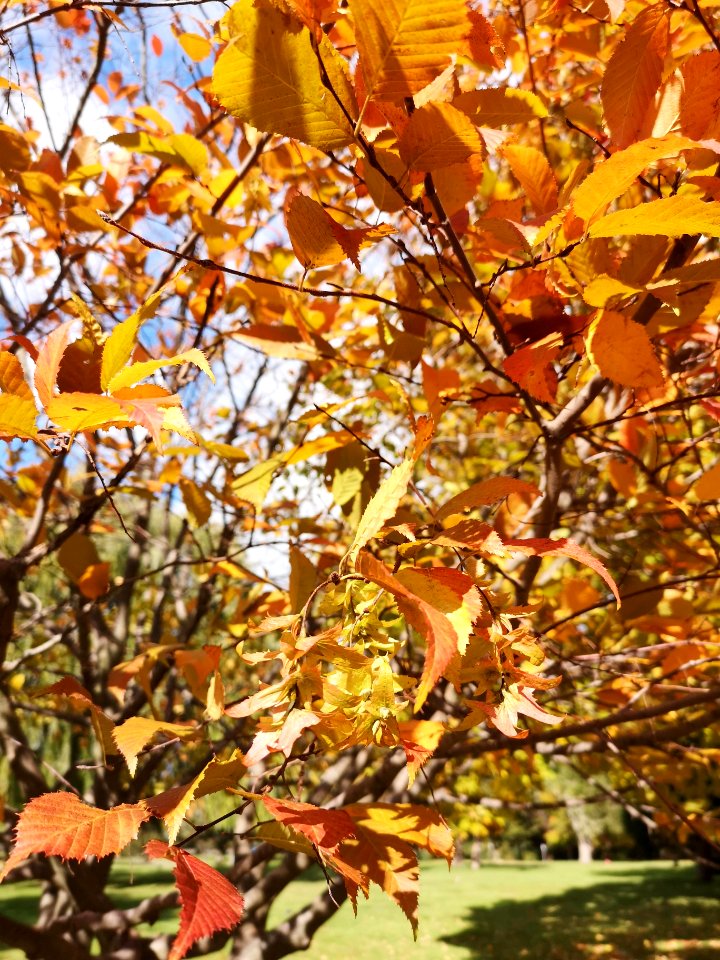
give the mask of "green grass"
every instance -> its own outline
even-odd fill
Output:
[[[720,879],[709,885],[698,883],[693,867],[651,863],[598,863],[588,866],[567,862],[485,865],[477,871],[462,863],[449,872],[441,863],[422,861],[419,939],[414,945],[409,925],[400,912],[375,888],[368,903],[361,900],[356,921],[348,904],[319,931],[310,950],[301,955],[307,960],[375,960],[381,950],[382,960],[716,960],[720,955]],[[122,861],[114,868],[111,896],[122,908],[165,889],[166,872],[159,866]],[[35,885],[29,882],[0,887],[0,940],[2,935],[2,912],[29,923],[35,914]],[[320,877],[293,884],[276,903],[271,918],[273,924],[283,920],[325,887]],[[176,918],[168,916],[155,925],[154,931],[175,929]],[[22,960],[22,953],[0,949],[0,960]]]

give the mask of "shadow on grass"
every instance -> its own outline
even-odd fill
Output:
[[[539,899],[521,902],[503,901],[489,907],[473,907],[464,915],[465,927],[458,933],[440,938],[446,943],[464,948],[474,960],[636,960],[717,960],[720,955],[720,885],[701,884],[691,869],[670,869],[649,873],[629,866],[627,870],[613,870],[614,878],[603,877],[601,866],[597,871],[598,883],[554,896],[542,896],[541,880],[538,889]]]

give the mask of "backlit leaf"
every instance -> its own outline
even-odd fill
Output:
[[[704,473],[694,484],[692,488],[693,493],[701,500],[720,500],[720,463],[717,463]]]
[[[34,439],[37,435],[36,419],[37,415],[37,410],[33,399],[11,394],[0,394],[0,437],[9,438]]]
[[[0,873],[0,882],[15,867],[34,853],[60,856],[65,859],[79,860],[89,856],[104,857],[121,851],[136,837],[140,826],[150,815],[142,805],[123,804],[108,810],[97,809],[84,803],[74,794],[59,792],[40,795],[27,804],[19,817],[15,831],[15,841],[9,857]]]
[[[280,800],[264,795],[262,800],[269,814],[276,820],[300,834],[321,850],[334,848],[343,840],[354,835],[354,822],[344,810],[328,810],[306,803],[288,800]]]
[[[509,164],[513,174],[520,184],[537,214],[553,212],[558,206],[558,190],[556,181],[547,159],[543,153],[534,147],[519,145],[512,145],[504,148],[503,153]]]
[[[399,142],[400,156],[412,171],[432,172],[465,161],[472,155],[484,155],[484,143],[474,124],[464,113],[447,103],[430,103],[413,112]]]
[[[199,939],[210,936],[220,930],[230,930],[243,918],[244,900],[233,884],[218,871],[178,847],[170,846],[158,840],[152,840],[145,847],[146,855],[151,859],[163,858],[174,862],[174,874],[181,907],[179,931],[168,956],[168,960],[181,960]]]
[[[34,382],[41,403],[45,408],[54,396],[59,368],[72,331],[76,324],[76,320],[70,320],[53,330],[44,341],[39,351],[36,363]]]
[[[436,513],[436,520],[442,520],[449,516],[482,506],[491,505],[515,493],[539,496],[539,490],[532,484],[526,481],[511,477],[494,477],[475,484],[466,490],[447,501]]]
[[[613,237],[619,235],[634,235],[680,237],[686,234],[703,234],[713,237],[720,237],[720,201],[705,202],[697,197],[675,195],[648,202],[632,208],[616,211],[596,221],[587,232],[590,237]]]
[[[593,569],[607,583],[616,599],[618,607],[622,604],[616,582],[606,568],[599,560],[578,544],[569,539],[563,538],[554,539],[540,538],[526,538],[528,539],[505,540],[504,542],[507,547],[525,554],[539,556],[559,556],[571,558]]]
[[[522,123],[547,117],[548,111],[540,98],[530,91],[511,87],[492,87],[463,93],[453,101],[453,106],[463,111],[478,125],[493,127]]]
[[[114,375],[107,385],[107,389],[112,393],[127,387],[133,386],[156,371],[165,367],[181,365],[191,363],[199,367],[214,382],[215,378],[204,354],[198,348],[192,348],[177,355],[154,360],[141,361],[124,368]]]
[[[354,138],[352,121],[358,115],[353,92],[342,59],[323,34],[319,40],[316,54],[311,33],[300,21],[261,0],[239,0],[222,21],[231,39],[216,65],[213,76],[213,92],[224,108],[235,117],[261,130],[290,137],[324,150],[333,150],[351,142]],[[333,93],[324,85],[318,60],[320,59]]]
[[[443,71],[453,55],[462,49],[472,31],[465,0],[390,0],[381,4],[370,0],[350,0],[350,8],[355,24],[356,37],[366,93],[370,99],[396,101],[417,93]]]
[[[614,311],[602,311],[591,322],[587,339],[588,354],[603,375],[625,386],[640,388],[663,387],[664,375],[650,339],[645,328],[625,315]]]
[[[637,140],[647,122],[647,116],[661,82],[664,60],[669,44],[669,10],[663,2],[653,2],[639,13],[628,27],[624,38],[616,48],[606,68],[601,90],[601,97],[606,122],[613,140],[618,147],[625,147]]]
[[[577,188],[572,195],[572,206],[575,214],[589,224],[614,200],[624,194],[646,168],[656,162],[676,157],[684,150],[698,147],[694,140],[684,137],[670,135],[663,138],[652,138],[643,140],[615,153],[595,166],[593,170]]]
[[[288,193],[285,205],[285,220],[293,249],[300,263],[307,269],[332,265],[349,258],[359,270],[358,254],[360,249],[392,233],[394,228],[382,224],[366,228],[345,228],[331,217],[318,202],[292,188]]]
[[[434,427],[433,420],[425,418],[420,425],[413,447],[404,460],[392,470],[390,474],[385,478],[368,504],[362,516],[352,544],[346,555],[345,560],[349,565],[354,563],[360,550],[381,530],[386,521],[393,517],[406,491],[414,470],[415,464],[430,441]]]
[[[16,356],[8,351],[2,350],[0,354],[0,389],[3,393],[12,394],[24,399],[33,400],[32,390],[25,379],[22,365]]]
[[[166,734],[168,738],[189,738],[196,735],[196,728],[191,725],[178,724],[139,717],[132,717],[115,727],[113,738],[119,750],[126,760],[131,776],[135,774],[137,768],[138,756],[148,743],[159,733]]]

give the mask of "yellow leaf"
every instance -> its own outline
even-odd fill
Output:
[[[643,292],[642,288],[629,285],[614,277],[602,274],[592,279],[588,284],[581,286],[582,297],[589,306],[604,307],[613,299],[620,299],[624,300]]]
[[[681,195],[675,195],[645,203],[633,208],[613,212],[594,223],[587,232],[590,237],[613,237],[617,235],[657,235],[671,237],[679,237],[688,234],[704,234],[711,237],[720,237],[720,202],[714,201],[706,202],[698,198]]]
[[[212,44],[208,39],[200,35],[191,33],[183,33],[178,36],[178,41],[187,55],[195,62],[199,62],[207,58],[212,50]]]
[[[572,196],[572,207],[574,213],[588,224],[614,200],[624,194],[633,184],[640,173],[653,163],[678,156],[682,150],[697,148],[697,143],[685,137],[670,135],[663,138],[651,138],[643,140],[617,152],[596,166],[593,170],[577,188]]]
[[[223,25],[230,37],[230,42],[218,60],[213,75],[213,92],[224,108],[235,117],[261,130],[293,138],[323,150],[332,150],[350,143],[354,138],[352,121],[357,117],[357,109],[345,62],[322,33],[315,52],[311,33],[299,20],[260,0],[239,0],[224,18]],[[321,61],[332,92],[324,85],[319,62]]]
[[[97,394],[77,392],[69,392],[55,397],[47,404],[46,411],[48,418],[66,432],[73,433],[105,427],[126,424],[131,422],[127,413],[117,401],[112,398]]]
[[[446,103],[430,103],[415,111],[410,118],[398,144],[401,157],[411,170],[429,172],[463,162],[472,156],[484,154],[484,142],[471,120],[461,111]]]
[[[167,163],[187,168],[196,176],[202,175],[208,167],[208,149],[201,141],[189,134],[173,134],[166,137],[155,136],[144,132],[136,133],[122,133],[109,138],[109,141],[129,151],[148,155]]]
[[[29,143],[19,132],[4,124],[0,124],[0,169],[4,171],[20,171],[27,170],[31,162]]]
[[[306,342],[296,327],[285,324],[253,324],[234,335],[235,339],[269,356],[284,359],[294,359],[308,361],[318,359],[321,355],[314,344]]]
[[[223,681],[220,672],[215,670],[209,684],[206,701],[206,713],[209,719],[213,721],[217,721],[224,715],[225,705],[225,690]]]
[[[499,87],[476,90],[462,94],[453,101],[453,105],[464,112],[478,125],[494,127],[518,123],[527,123],[535,119],[548,117],[548,110],[538,96],[530,91],[509,87]]]
[[[103,350],[101,373],[101,385],[103,390],[107,389],[110,382],[113,378],[124,366],[130,358],[136,342],[138,332],[142,323],[154,313],[158,303],[168,284],[166,284],[154,294],[132,315],[113,329],[105,343]]]
[[[636,388],[663,387],[664,375],[647,332],[643,326],[618,312],[604,311],[596,316],[591,323],[587,339],[587,348],[590,358],[602,375],[625,386]]]
[[[107,385],[109,392],[114,393],[126,387],[134,385],[154,372],[167,366],[175,366],[187,363],[193,363],[206,373],[214,383],[215,379],[205,355],[198,348],[192,348],[175,356],[152,360],[136,362],[116,373]]]
[[[134,776],[137,768],[138,756],[148,743],[159,733],[163,733],[172,738],[188,739],[194,737],[197,732],[195,726],[174,723],[138,717],[132,717],[114,728],[113,735],[114,741],[127,763],[130,775]]]
[[[367,506],[361,518],[352,544],[342,562],[353,565],[360,551],[382,528],[386,521],[393,517],[406,491],[414,470],[415,465],[430,441],[435,424],[429,417],[420,422],[414,445],[410,452],[402,462],[396,466],[380,485]]]
[[[33,400],[16,395],[8,394],[1,394],[0,399],[0,437],[7,438],[34,439],[37,435],[36,421],[37,411]]]
[[[269,491],[275,470],[286,462],[283,457],[271,457],[266,461],[255,466],[245,473],[236,478],[232,483],[232,490],[237,497],[250,503],[257,513],[261,509]]]
[[[181,493],[191,527],[196,528],[203,528],[210,518],[211,510],[211,504],[205,493],[189,478],[181,477],[179,481]]]
[[[465,0],[350,0],[350,8],[355,24],[355,35],[368,99],[396,101],[417,93],[443,71],[453,56],[463,49],[471,33],[471,25]]]
[[[637,140],[645,126],[662,79],[664,60],[669,44],[670,11],[663,2],[656,2],[649,5],[638,14],[627,29],[625,36],[615,50],[606,69],[601,90],[601,98],[607,126],[614,142],[622,148]]]
[[[539,214],[553,212],[558,206],[558,190],[556,180],[545,155],[534,147],[512,145],[504,148],[503,153],[509,164],[513,174],[520,184],[534,209]]]
[[[718,462],[698,479],[693,486],[692,490],[697,497],[702,500],[720,500],[720,462]]]

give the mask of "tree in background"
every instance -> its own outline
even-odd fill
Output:
[[[2,939],[33,957],[178,958],[229,945],[234,960],[272,960],[302,949],[341,902],[379,885],[417,927],[418,849],[451,860],[453,843],[441,812],[463,798],[457,777],[489,783],[496,807],[537,806],[546,764],[560,759],[655,834],[717,854],[718,667],[718,307],[720,303],[719,33],[712,3],[534,0],[501,3],[242,0],[226,12],[198,4],[34,3],[7,3],[0,26],[6,63],[0,136],[2,533],[0,568],[0,729],[8,878],[42,883],[37,924],[2,918]],[[105,891],[112,859],[142,832],[147,856],[172,861],[177,889],[116,910]],[[267,919],[278,894],[319,861],[329,889],[275,927]],[[145,934],[142,925],[181,902],[178,937]],[[224,876],[201,858],[213,847],[231,857]]]

